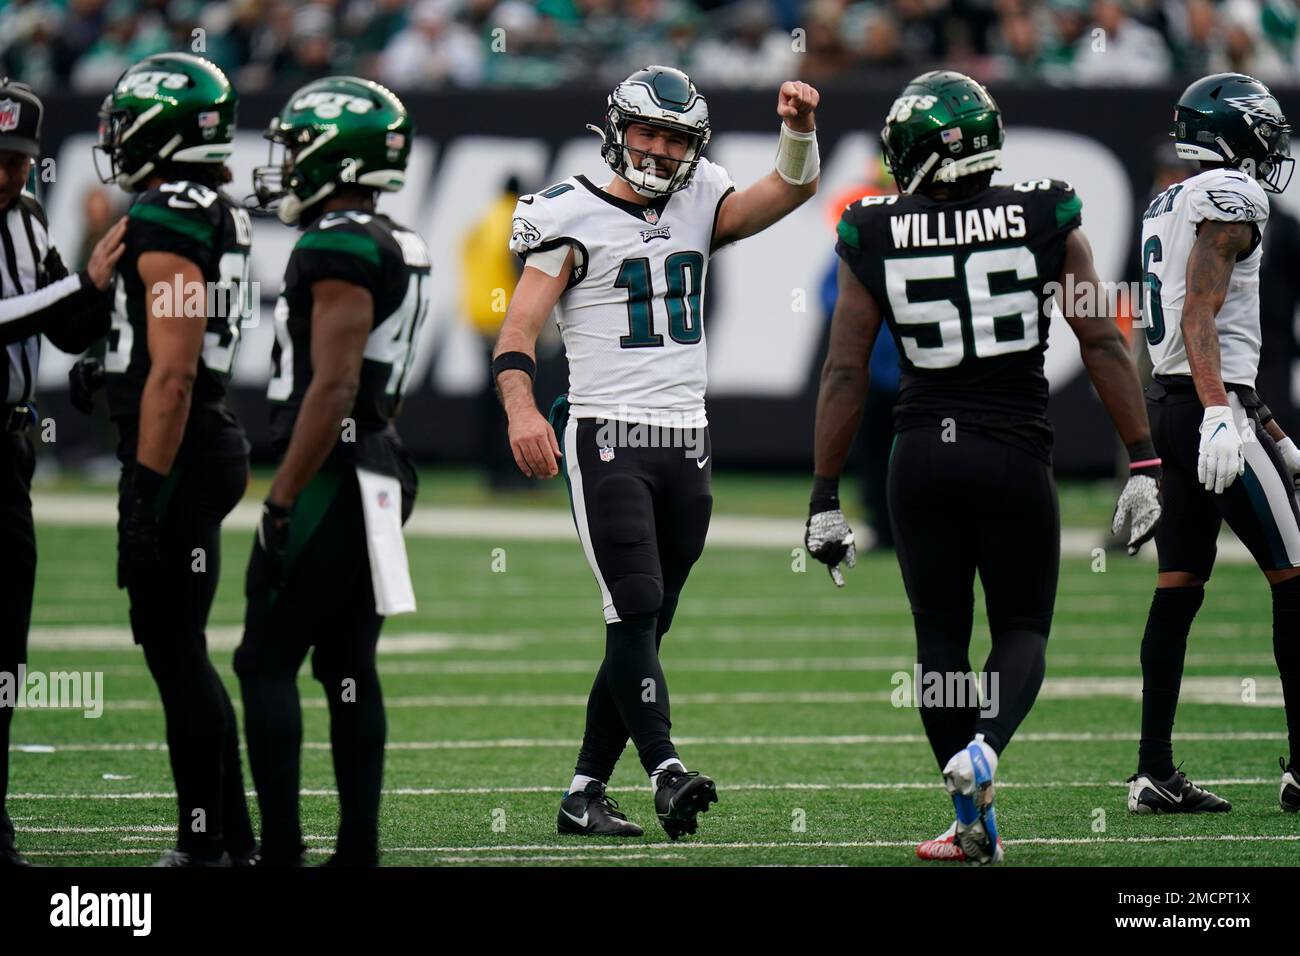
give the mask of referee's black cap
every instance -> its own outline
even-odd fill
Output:
[[[40,140],[44,109],[41,100],[27,84],[4,78],[0,82],[0,150],[13,151],[35,158],[40,155]]]

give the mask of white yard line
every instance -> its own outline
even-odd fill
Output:
[[[766,783],[722,783],[723,791],[812,791],[887,792],[917,790],[937,790],[942,785],[937,781],[815,783],[803,782]],[[439,788],[387,788],[382,791],[384,796],[451,796],[561,794],[563,785],[534,785],[530,786]],[[22,793],[9,795],[9,800],[91,800],[132,801],[174,799],[177,794],[166,792],[138,792],[134,793]],[[1127,787],[1127,781],[1090,780],[1092,781],[998,782],[999,789],[1074,789]],[[79,830],[64,828],[34,829],[23,827],[24,832],[171,832],[175,827],[121,826],[87,828]],[[1199,780],[1200,784],[1207,786],[1277,786],[1276,778],[1222,778]],[[303,797],[337,797],[337,791],[331,788],[309,788],[301,791]],[[610,793],[649,793],[649,787],[619,787],[610,787]],[[256,792],[250,789],[246,794],[253,798]]]

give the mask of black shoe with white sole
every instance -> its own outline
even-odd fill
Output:
[[[697,815],[708,810],[709,804],[718,802],[715,781],[694,771],[686,772],[680,764],[675,764],[656,772],[655,806],[661,823],[670,838],[675,840],[684,834],[694,834],[697,829]]]
[[[228,853],[223,852],[213,858],[171,848],[156,862],[152,866],[156,868],[187,868],[232,867],[232,861]]]
[[[1128,809],[1135,814],[1229,812],[1232,804],[1214,794],[1191,783],[1181,771],[1177,771],[1167,780],[1159,781],[1147,774],[1136,774],[1129,779]]]
[[[1284,758],[1279,758],[1279,763],[1283,771],[1279,799],[1280,805],[1283,811],[1293,813],[1300,812],[1300,771],[1293,766],[1286,764]]]
[[[605,785],[599,781],[592,780],[588,783],[583,791],[576,793],[565,793],[557,817],[557,832],[563,835],[590,835],[638,837],[645,833],[640,826],[628,820],[625,814],[619,810],[617,802],[607,795]]]

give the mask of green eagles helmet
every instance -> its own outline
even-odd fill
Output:
[[[392,193],[402,188],[413,139],[413,122],[398,96],[376,82],[355,77],[337,76],[313,81],[295,92],[271,123],[264,137],[271,141],[271,164],[253,170],[257,206],[265,211],[275,210],[280,220],[289,225],[299,224],[305,211],[324,200],[342,184],[354,184]],[[278,163],[274,152],[278,145],[283,150]]]
[[[927,181],[952,182],[966,175],[999,168],[1004,132],[998,106],[983,85],[962,73],[941,70],[928,72],[911,80],[891,106],[881,133],[881,152],[901,194],[910,195]]]
[[[640,195],[651,198],[666,195],[684,188],[692,177],[710,136],[708,105],[686,73],[670,67],[652,65],[634,73],[617,85],[606,101],[608,108],[603,127],[587,126],[602,137],[601,155],[608,166]],[[682,160],[648,153],[642,169],[635,164],[626,145],[626,130],[631,123],[642,123],[684,134],[689,144]],[[676,170],[667,178],[656,175],[652,158],[662,159]]]
[[[224,73],[209,60],[186,53],[163,53],[150,56],[126,69],[104,101],[99,114],[99,143],[94,149],[95,164],[100,180],[133,191],[141,190],[160,160],[189,163],[224,163],[231,155],[238,96]]]
[[[1280,193],[1287,187],[1294,170],[1294,160],[1290,156],[1290,128],[1276,99],[1262,82],[1242,74],[1222,73],[1205,77],[1191,84],[1180,97],[1175,111],[1173,135],[1178,156],[1185,159],[1225,164],[1254,178],[1268,191]]]

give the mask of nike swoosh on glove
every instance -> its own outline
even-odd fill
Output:
[[[1128,480],[1119,496],[1111,527],[1112,533],[1119,535],[1127,523],[1130,529],[1127,551],[1129,555],[1136,555],[1143,544],[1152,538],[1162,514],[1158,481],[1148,474],[1132,474]]]
[[[806,523],[805,544],[810,554],[821,563],[826,564],[833,582],[838,587],[844,587],[845,580],[839,565],[842,561],[849,569],[856,565],[856,553],[853,533],[841,509],[833,509],[812,514]]]
[[[1220,494],[1233,483],[1238,476],[1244,473],[1245,463],[1242,439],[1235,422],[1233,411],[1229,406],[1210,406],[1205,409],[1200,431],[1197,472],[1199,480],[1208,491]]]
[[[1290,437],[1286,437],[1277,443],[1277,447],[1283,458],[1285,467],[1290,475],[1294,486],[1300,490],[1300,451]]]

